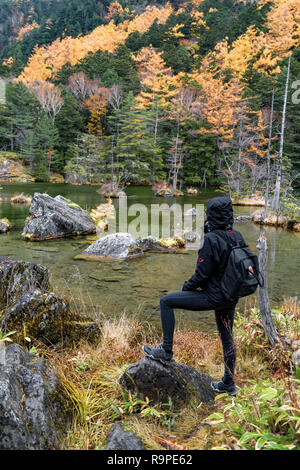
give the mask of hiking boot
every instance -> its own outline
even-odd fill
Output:
[[[236,396],[237,392],[237,390],[235,384],[227,385],[222,381],[222,380],[218,382],[214,381],[211,382],[211,386],[213,390],[217,393],[226,393],[231,396]]]
[[[162,345],[160,345],[156,347],[150,347],[146,345],[145,344],[142,348],[143,352],[149,357],[155,360],[159,361],[164,364],[169,364],[173,356],[173,353],[170,353],[166,352]]]

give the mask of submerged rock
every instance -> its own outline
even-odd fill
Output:
[[[0,315],[0,330],[7,332],[13,330],[17,332],[14,335],[14,340],[19,343],[23,344],[26,342],[25,337],[40,341],[49,346],[59,347],[72,345],[74,342],[77,343],[82,339],[92,342],[96,341],[100,334],[100,330],[96,323],[90,319],[74,312],[70,307],[67,301],[59,298],[52,292],[43,292],[36,290],[33,292],[25,293],[18,298],[15,303],[5,310]]]
[[[76,204],[69,200],[61,196],[52,197],[46,194],[35,193],[29,211],[30,216],[26,220],[22,235],[22,239],[33,241],[40,240],[44,240],[74,235],[82,235],[95,233],[96,229],[94,222],[90,215]]]
[[[199,237],[199,234],[197,232],[193,231],[185,231],[183,237],[185,239],[186,243],[193,243],[197,241]]]
[[[134,394],[142,398],[147,397],[155,403],[168,403],[170,398],[175,409],[179,409],[183,406],[193,397],[202,402],[211,404],[214,403],[214,393],[210,385],[212,378],[184,364],[179,364],[172,360],[170,364],[166,365],[146,357],[141,360],[129,366],[119,380],[119,384]]]
[[[63,392],[61,384],[58,380],[53,369],[49,367],[45,360],[30,354],[17,344],[11,344],[5,348],[5,360],[0,363],[0,450],[44,450],[57,449],[61,448],[61,442],[71,420],[70,409],[70,404]]]
[[[2,308],[12,304],[21,296],[25,293],[33,292],[34,290],[38,289],[42,292],[46,292],[49,288],[49,270],[43,266],[7,257],[0,257],[0,307]]]
[[[117,233],[111,234],[99,239],[93,243],[87,248],[82,253],[83,257],[118,259],[135,258],[143,255],[143,250],[137,245],[136,241],[131,234],[127,233]]]
[[[235,220],[240,221],[251,221],[251,216],[243,215],[239,216],[238,215],[235,219]]]
[[[145,450],[144,446],[141,439],[132,432],[126,431],[118,421],[116,421],[111,428],[107,436],[106,441],[106,446],[103,450]]]
[[[184,241],[185,239],[185,244],[187,249],[199,250],[203,245],[204,240],[203,235],[203,233],[198,233],[194,231],[190,230],[191,231],[185,231],[183,235]]]
[[[184,214],[186,216],[196,216],[197,214],[197,210],[195,208],[191,208],[187,210]]]

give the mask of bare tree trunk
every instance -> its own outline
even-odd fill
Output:
[[[258,301],[264,330],[270,342],[271,346],[274,346],[279,340],[277,332],[275,327],[273,321],[270,308],[268,292],[267,277],[268,248],[267,244],[267,240],[265,236],[261,234],[258,240],[257,247],[259,251],[259,268],[264,282],[263,287],[258,286]]]
[[[154,130],[154,141],[153,139],[154,145],[154,150],[155,152],[157,142],[158,124],[158,103],[156,103],[155,123]],[[155,169],[154,167],[155,165],[154,160],[155,162],[155,155],[153,155],[153,161],[151,165],[151,173],[150,178],[153,183],[155,181],[155,177],[154,173]]]
[[[179,163],[178,162],[178,152],[179,134],[179,120],[178,118],[177,125],[177,133],[175,143],[175,153],[173,159],[174,172],[173,173],[173,189],[177,190],[177,185],[178,167]]]
[[[269,136],[267,154],[267,173],[266,180],[265,201],[265,205],[263,214],[263,218],[265,218],[267,214],[268,205],[269,197],[270,174],[270,155],[272,139],[273,127],[273,122],[274,102],[275,90],[273,87],[272,96],[271,110],[270,117],[269,132]]]
[[[237,198],[239,198],[240,192],[240,182],[241,166],[241,162],[242,142],[242,136],[241,138],[242,130],[242,121],[240,121],[239,129],[238,144],[238,158],[237,163],[236,182],[236,188]]]
[[[286,111],[288,95],[288,89],[290,73],[291,56],[289,56],[288,67],[285,90],[283,109],[282,116],[281,132],[280,143],[280,148],[278,160],[277,174],[276,177],[275,189],[272,204],[272,209],[276,211],[278,217],[279,214],[280,202],[281,178],[282,180],[282,161],[283,155],[284,139],[285,125]]]
[[[111,184],[113,184],[113,176],[114,172],[113,172],[114,156],[114,136],[112,136],[111,145]]]

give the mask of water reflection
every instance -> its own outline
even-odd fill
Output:
[[[51,271],[51,281],[56,290],[65,294],[71,299],[76,308],[81,309],[84,302],[87,306],[90,314],[97,315],[100,310],[112,316],[124,310],[128,312],[138,312],[141,317],[159,325],[159,298],[166,293],[179,290],[184,282],[193,273],[196,261],[196,253],[190,251],[178,254],[147,253],[143,258],[118,263],[77,260],[73,259],[91,242],[91,236],[31,243],[22,241],[21,234],[30,206],[10,205],[10,195],[21,192],[32,195],[35,191],[46,192],[52,196],[59,194],[69,198],[82,207],[89,210],[96,207],[102,200],[96,192],[96,187],[86,187],[63,185],[27,184],[19,185],[3,185],[2,195],[4,202],[0,206],[0,217],[7,217],[14,226],[11,232],[0,236],[0,254],[46,265]],[[286,296],[300,296],[299,287],[300,261],[300,234],[266,226],[265,230],[268,241],[269,250],[268,283],[271,303],[274,307]],[[128,205],[136,202],[148,205],[160,203],[206,203],[216,192],[203,189],[197,197],[184,197],[173,200],[156,199],[153,195],[150,187],[131,187],[127,189]],[[215,329],[213,312],[181,312],[177,311],[177,324],[194,325],[205,330]],[[235,229],[240,230],[252,250],[256,251],[256,243],[262,228],[249,222],[235,222]],[[239,309],[242,310],[256,303],[256,295],[239,301]],[[254,209],[237,207],[234,215],[247,215]],[[114,204],[118,210],[118,201],[114,199]]]

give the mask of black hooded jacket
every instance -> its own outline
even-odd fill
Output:
[[[231,199],[224,197],[217,197],[210,200],[207,205],[204,241],[202,248],[198,251],[198,255],[195,273],[189,280],[184,283],[182,290],[196,290],[198,287],[207,292],[209,300],[216,306],[226,301],[220,288],[220,283],[227,264],[228,259],[231,249],[229,243],[235,244],[238,239],[241,246],[245,246],[246,244],[240,232],[233,230],[232,227],[234,220]]]

